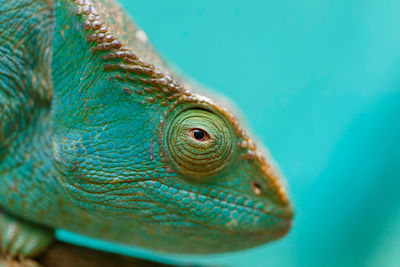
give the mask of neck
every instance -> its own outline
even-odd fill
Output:
[[[36,111],[37,113],[26,127],[16,135],[12,143],[8,148],[7,156],[0,162],[0,171],[1,175],[0,184],[0,205],[10,212],[18,214],[28,218],[41,218],[45,214],[57,214],[57,210],[56,203],[47,201],[49,194],[57,195],[58,187],[57,175],[53,158],[51,122],[49,116],[49,112],[46,108]]]
[[[51,208],[46,198],[49,193],[55,194],[56,187],[55,170],[52,158],[52,127],[50,119],[50,105],[52,97],[52,85],[49,66],[51,59],[50,45],[51,41],[50,30],[52,23],[51,11],[44,1],[19,1],[15,4],[11,1],[0,1],[0,15],[4,21],[2,37],[8,36],[2,39],[0,57],[4,59],[0,63],[0,105],[3,109],[0,113],[0,206],[10,212],[19,214],[25,217],[39,218]],[[12,55],[12,59],[8,58]]]

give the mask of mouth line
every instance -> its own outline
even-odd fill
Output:
[[[272,208],[268,209],[264,207],[263,209],[256,208],[256,203],[251,207],[241,204],[230,202],[227,201],[225,197],[224,201],[217,197],[207,195],[192,191],[177,188],[173,186],[167,185],[158,180],[161,185],[170,188],[172,188],[182,193],[187,194],[192,194],[197,196],[197,201],[201,197],[207,198],[204,202],[208,201],[212,201],[215,205],[220,207],[225,208],[224,206],[228,207],[229,205],[233,205],[236,210],[241,209],[247,210],[249,212],[253,213],[257,212],[276,217],[280,219],[290,221],[294,215],[290,213],[288,215],[284,214],[280,214],[276,212],[271,210]],[[246,197],[247,196],[235,196],[235,198],[242,197],[244,203],[249,200],[255,202],[254,200]],[[278,205],[279,210],[284,209],[290,209],[290,206],[282,206]],[[262,201],[257,202],[266,205]],[[230,193],[224,193],[228,195]]]
[[[293,216],[292,212],[285,212],[290,210],[290,206],[277,205],[277,211],[274,211],[274,206],[270,204],[269,207],[264,207],[261,209],[256,207],[258,203],[266,204],[261,201],[257,201],[247,197],[248,196],[241,196],[230,194],[226,192],[219,192],[225,194],[234,196],[235,200],[239,198],[244,198],[241,202],[245,203],[248,201],[256,202],[250,207],[245,205],[227,201],[227,197],[223,200],[217,197],[207,195],[192,191],[177,188],[177,187],[165,184],[158,180],[153,180],[152,183],[157,182],[161,185],[157,187],[163,186],[168,187],[168,190],[173,189],[182,194],[191,195],[196,195],[196,201],[200,203],[206,203],[207,201],[211,201],[215,207],[226,208],[233,205],[235,210],[239,211],[242,209],[252,214],[258,213],[260,214],[265,214],[269,216],[272,216],[281,220],[285,220],[290,221]],[[109,194],[111,191],[105,191],[104,194]],[[201,201],[199,200],[202,196],[205,200]],[[149,180],[139,181],[142,182],[149,182]],[[131,188],[131,186],[127,186],[126,188]],[[92,193],[91,191],[87,193]],[[79,187],[79,189],[83,189]]]

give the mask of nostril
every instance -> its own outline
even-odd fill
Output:
[[[253,190],[256,195],[261,195],[262,191],[262,187],[261,186],[258,182],[254,181],[252,181],[251,184],[251,186]]]

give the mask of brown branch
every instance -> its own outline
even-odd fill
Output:
[[[121,267],[135,267],[144,266],[167,267],[172,265],[163,264],[146,260],[126,256],[107,252],[100,251],[84,247],[77,246],[56,241],[56,243],[51,246],[48,250],[38,257],[33,260],[23,260],[19,261],[8,259],[4,257],[0,257],[0,267],[32,267],[36,266],[49,267],[106,267],[112,267],[116,266]]]

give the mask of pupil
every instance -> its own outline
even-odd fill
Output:
[[[193,134],[194,138],[198,140],[202,140],[205,136],[205,134],[203,130],[199,129],[195,129],[193,132]]]

